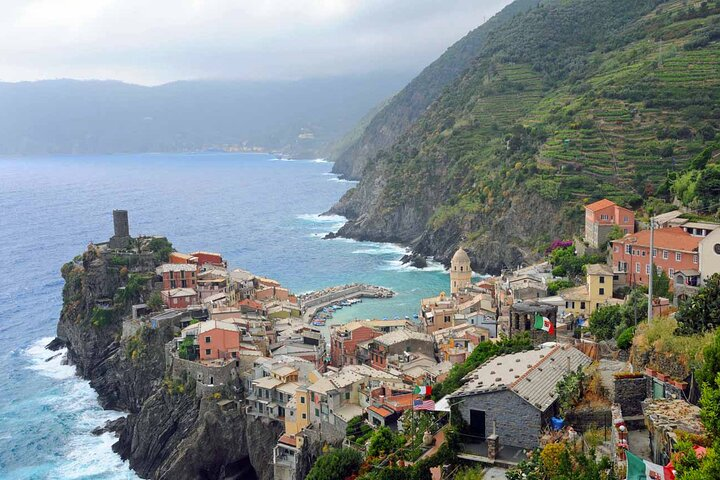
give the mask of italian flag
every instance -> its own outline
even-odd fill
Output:
[[[547,332],[551,335],[555,333],[555,329],[550,319],[539,314],[535,314],[535,319],[534,328],[539,330],[543,330]]]
[[[626,451],[627,459],[627,480],[674,480],[675,477],[671,467],[658,465],[640,458],[628,451]]]
[[[413,394],[418,395],[430,395],[432,390],[432,386],[415,386],[413,392]]]

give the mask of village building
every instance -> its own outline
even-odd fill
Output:
[[[438,354],[441,360],[451,363],[459,363],[463,362],[476,346],[485,341],[491,338],[490,331],[485,328],[479,327],[469,324],[462,324],[437,331],[433,335],[438,350]]]
[[[472,282],[472,278],[471,261],[465,250],[459,248],[452,257],[450,269],[451,295],[453,295],[459,292],[463,289],[470,286]]]
[[[161,291],[161,297],[166,307],[171,308],[186,308],[199,303],[199,294],[192,288],[175,288]]]
[[[533,345],[539,345],[546,342],[556,341],[557,332],[557,307],[553,305],[549,305],[536,302],[520,302],[512,305],[509,310],[509,315],[507,329],[510,338],[518,334],[529,332]],[[547,318],[552,328],[548,331],[537,328],[538,319]]]
[[[401,355],[408,353],[420,353],[434,358],[435,352],[435,347],[432,335],[423,333],[405,330],[399,330],[382,335],[371,340],[369,349],[370,357],[370,365],[375,368],[383,370],[387,368],[391,357]]]
[[[175,251],[170,253],[168,259],[168,263],[175,264],[192,264],[197,265],[197,258],[191,255]]]
[[[635,232],[635,217],[634,212],[626,208],[618,206],[617,204],[607,199],[604,199],[585,206],[585,239],[589,246],[593,248],[599,248],[608,241],[608,237],[614,226],[616,226],[625,234],[631,234]]]
[[[423,299],[421,301],[421,314],[422,330],[429,335],[438,330],[455,325],[455,300],[451,297],[447,297],[445,293],[441,291],[440,296]]]
[[[223,260],[222,255],[218,253],[199,251],[190,253],[191,256],[196,258],[198,260],[196,262],[198,266],[203,267],[207,266],[207,265],[225,268],[227,268],[227,262]]]
[[[680,227],[668,227],[654,230],[654,248],[652,260],[658,270],[666,273],[670,278],[674,278],[676,272],[685,271],[699,272],[699,256],[698,249],[701,238],[688,233]],[[612,249],[613,267],[618,271],[627,273],[629,285],[634,285],[638,284],[647,286],[651,276],[650,265],[650,230],[644,230],[612,242]]]
[[[705,237],[700,241],[698,250],[699,260],[699,266],[701,274],[700,283],[705,283],[711,276],[720,272],[720,229],[714,229]]]
[[[181,264],[165,263],[156,268],[156,274],[162,277],[163,290],[168,290],[178,288],[186,288],[195,289],[197,285],[197,266],[190,264]]]
[[[357,363],[356,352],[357,344],[374,338],[383,334],[368,325],[364,322],[356,321],[346,324],[332,327],[330,333],[330,364],[336,367],[340,367]]]
[[[591,363],[591,359],[572,346],[558,346],[543,348],[492,358],[470,373],[465,378],[466,383],[455,392],[446,397],[449,404],[456,407],[469,427],[469,434],[474,440],[466,443],[479,443],[491,436],[495,436],[501,447],[512,447],[530,450],[539,447],[542,431],[549,426],[551,417],[557,414],[556,385],[568,374]]]
[[[614,275],[612,270],[609,266],[602,264],[591,264],[586,266],[586,284],[580,286],[562,290],[559,293],[565,302],[565,312],[571,313],[577,317],[582,316],[586,318],[590,315],[598,308],[607,304],[614,303],[619,303],[613,299],[614,279]]]
[[[295,397],[298,389],[319,376],[311,363],[299,359],[280,356],[270,358],[261,357],[256,360],[253,369],[244,376],[248,393],[246,412],[251,415],[285,422],[288,405]],[[291,421],[291,430],[294,428]]]

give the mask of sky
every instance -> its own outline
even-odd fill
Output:
[[[1,0],[0,5],[0,81],[17,81],[61,78],[118,80],[146,85],[155,85],[177,80],[204,79],[279,80],[349,75],[371,72],[418,72],[451,45],[506,5],[510,0],[69,0]]]

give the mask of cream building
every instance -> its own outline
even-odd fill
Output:
[[[701,283],[703,283],[714,274],[720,272],[720,227],[710,232],[699,244],[698,248],[699,262],[699,266],[701,277]]]
[[[586,284],[581,286],[567,289],[560,291],[559,294],[565,301],[565,311],[578,315],[590,316],[598,307],[608,304],[615,303],[612,297],[614,283],[612,270],[609,266],[602,264],[592,264],[586,266]]]
[[[471,285],[472,272],[470,259],[466,252],[461,248],[459,248],[452,258],[451,261],[450,275],[451,285],[451,294],[456,294],[461,290]]]

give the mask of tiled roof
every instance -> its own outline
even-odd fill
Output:
[[[586,267],[586,271],[588,275],[609,275],[607,276],[613,275],[612,269],[608,265],[604,264],[588,264]]]
[[[667,250],[691,252],[696,251],[702,238],[693,236],[686,232],[681,227],[669,227],[654,230],[654,249],[659,250],[663,249]],[[621,239],[613,241],[613,243],[626,244],[630,243],[635,245],[649,248],[650,242],[650,230],[644,230],[633,234],[627,235]]]
[[[432,336],[428,334],[406,330],[399,330],[379,336],[375,338],[374,341],[382,344],[388,346],[414,339],[423,341],[432,342],[433,340]]]
[[[448,397],[453,398],[480,394],[502,390],[510,390],[541,411],[545,411],[555,400],[555,391],[557,383],[569,372],[576,371],[579,366],[585,366],[591,363],[591,359],[573,347],[557,345],[558,346],[505,355],[492,358],[465,377],[466,383],[459,389]]]
[[[156,274],[161,275],[167,272],[171,272],[190,271],[192,272],[197,271],[197,265],[191,264],[178,264],[166,263],[161,265],[156,268]]]
[[[191,288],[178,288],[174,289],[166,290],[167,294],[169,298],[185,297],[197,295],[196,291]]]
[[[615,206],[615,202],[613,202],[607,199],[602,199],[586,206],[585,208],[592,211],[597,211],[608,207]]]
[[[370,406],[366,409],[381,416],[384,418],[389,416],[396,412],[382,406],[380,407]]]

